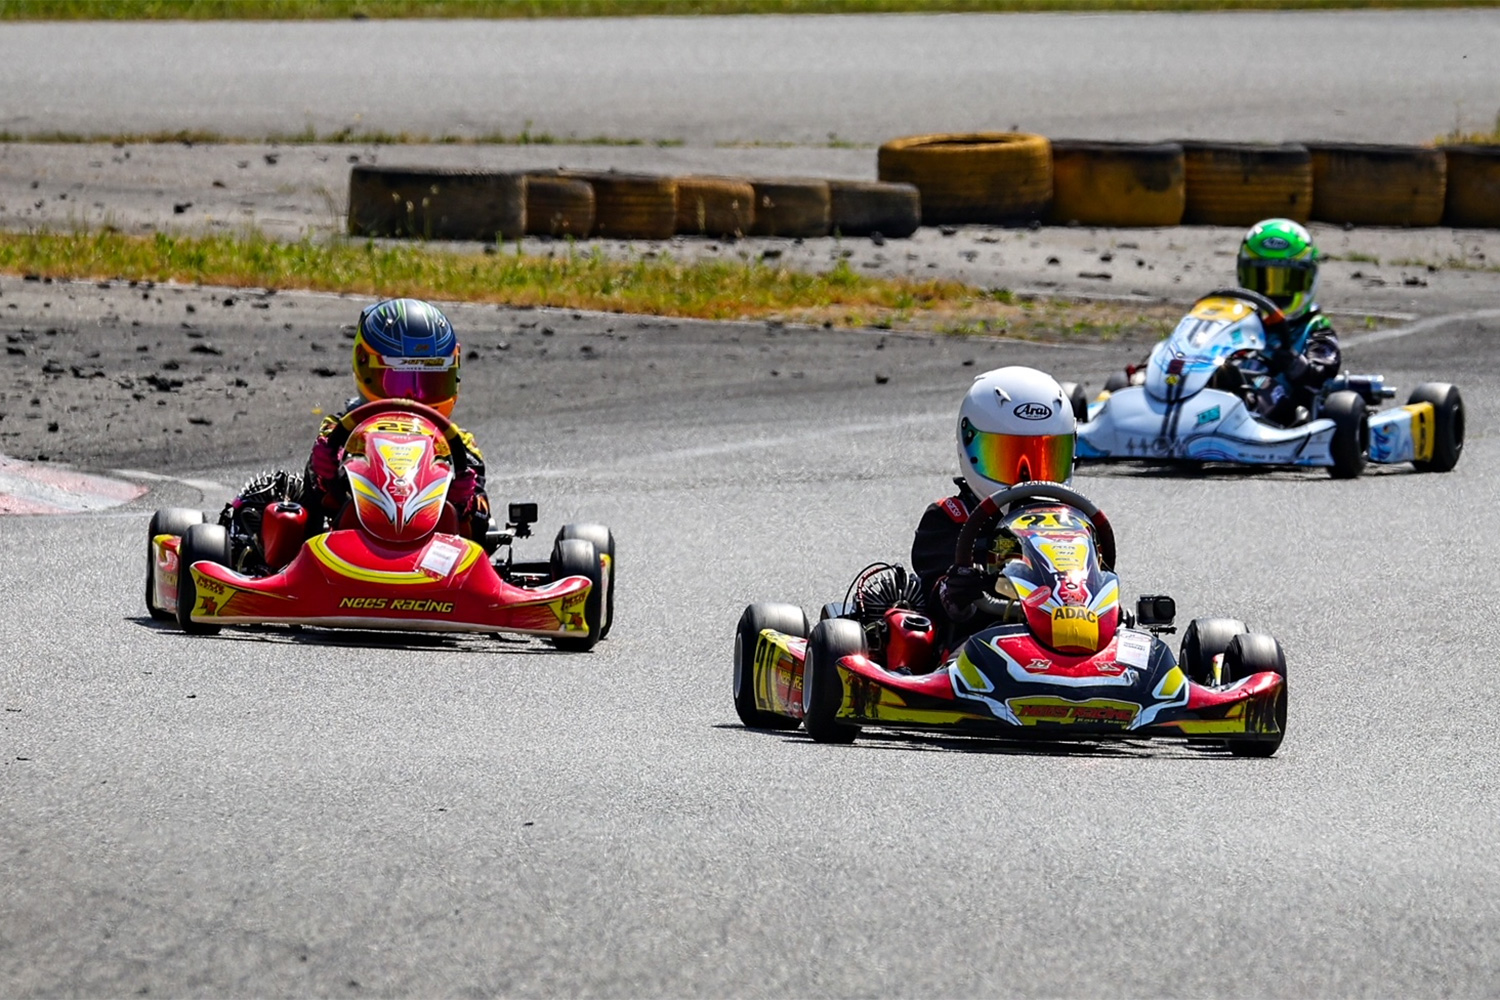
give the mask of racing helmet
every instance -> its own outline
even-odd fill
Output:
[[[424,404],[450,416],[458,394],[460,347],[450,322],[439,309],[419,299],[388,299],[363,309],[356,329],[353,351],[353,372],[360,394],[368,401],[400,398]]]
[[[1265,295],[1279,306],[1288,319],[1299,319],[1314,304],[1318,282],[1318,252],[1307,229],[1298,223],[1283,217],[1260,221],[1247,232],[1240,245],[1237,261],[1237,279],[1240,286]]]
[[[960,405],[957,430],[957,452],[964,479],[977,496],[984,497],[1018,483],[1038,480],[1065,483],[1071,479],[1074,455],[1076,422],[1073,410],[1059,383],[1046,373],[1027,367],[1013,366],[990,370],[976,377]]]

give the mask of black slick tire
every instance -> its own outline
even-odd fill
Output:
[[[1287,668],[1284,652],[1279,642],[1269,635],[1258,633],[1244,633],[1234,637],[1225,652],[1224,666],[1227,679],[1232,683],[1262,672],[1274,672],[1283,678],[1283,687],[1275,707],[1275,721],[1280,732],[1272,738],[1247,739],[1243,738],[1230,740],[1228,745],[1232,756],[1267,758],[1275,754],[1281,745],[1287,727]]]
[[[182,508],[162,508],[153,514],[148,528],[146,578],[144,596],[147,610],[153,620],[170,622],[175,620],[175,615],[157,606],[154,600],[155,553],[153,547],[153,539],[159,535],[183,536],[192,525],[204,523],[205,518],[202,511]]]
[[[579,539],[591,542],[600,558],[601,568],[608,564],[603,578],[605,593],[599,639],[604,639],[610,634],[614,621],[617,567],[615,541],[612,531],[602,524],[588,523],[566,524],[560,529],[556,540]]]
[[[1085,423],[1088,418],[1088,402],[1087,397],[1081,385],[1073,382],[1061,382],[1060,387],[1078,423]]]
[[[859,623],[851,620],[834,618],[819,622],[810,635],[804,665],[803,685],[804,727],[813,741],[820,743],[849,744],[857,738],[861,728],[835,720],[844,699],[844,689],[835,664],[840,658],[865,651],[864,632]]]
[[[557,649],[572,652],[585,652],[591,650],[601,638],[601,614],[604,588],[599,555],[591,541],[576,539],[560,539],[555,542],[551,560],[553,581],[572,576],[583,576],[589,579],[592,585],[584,606],[584,617],[588,630],[585,636],[565,636],[551,637],[550,641]]]
[[[1225,653],[1234,636],[1248,632],[1245,622],[1231,619],[1203,617],[1192,620],[1184,633],[1180,646],[1178,662],[1190,680],[1202,685],[1210,685],[1213,681],[1213,658]]]
[[[201,523],[190,526],[183,535],[180,549],[179,592],[177,614],[178,624],[185,633],[197,635],[210,635],[220,632],[220,625],[194,622],[190,616],[199,599],[191,568],[196,562],[207,561],[229,566],[230,562],[230,547],[227,529],[221,525]]]
[[[744,725],[751,728],[774,730],[796,729],[800,721],[757,708],[755,695],[755,657],[762,632],[767,629],[803,638],[808,635],[808,624],[804,611],[799,607],[783,604],[757,603],[747,607],[740,618],[736,632],[734,650],[733,697],[737,714]]]
[[[1409,397],[1408,404],[1429,403],[1433,406],[1435,419],[1433,451],[1430,459],[1413,463],[1417,470],[1427,472],[1447,472],[1454,468],[1462,454],[1465,428],[1464,405],[1458,387],[1445,383],[1422,383],[1415,388]]]
[[[1330,449],[1333,464],[1329,468],[1329,474],[1335,479],[1348,479],[1357,477],[1363,472],[1368,460],[1369,440],[1368,407],[1363,397],[1352,391],[1341,390],[1330,394],[1323,404],[1321,415],[1334,421],[1335,427]]]
[[[1111,393],[1115,392],[1128,387],[1131,385],[1130,377],[1125,371],[1114,371],[1107,379],[1104,385],[1104,390]]]

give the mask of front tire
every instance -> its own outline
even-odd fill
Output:
[[[1233,638],[1225,652],[1224,667],[1228,680],[1232,683],[1262,672],[1274,672],[1283,679],[1283,687],[1275,705],[1274,716],[1279,732],[1272,738],[1249,739],[1243,738],[1230,740],[1228,746],[1232,756],[1267,758],[1277,753],[1285,734],[1287,722],[1287,668],[1284,652],[1279,642],[1271,636],[1258,633],[1244,633]]]
[[[1192,620],[1184,633],[1180,646],[1179,663],[1189,679],[1201,685],[1211,685],[1214,679],[1213,664],[1215,657],[1225,653],[1233,638],[1248,631],[1244,622],[1238,620],[1206,617]]]
[[[227,529],[221,525],[201,523],[190,526],[183,536],[180,548],[179,590],[177,614],[178,624],[185,633],[197,635],[218,634],[220,625],[194,622],[190,616],[199,599],[191,568],[195,562],[206,561],[229,567],[230,563],[230,544]]]
[[[1334,421],[1335,428],[1330,450],[1333,463],[1329,468],[1330,475],[1338,480],[1359,477],[1368,462],[1369,440],[1368,408],[1364,398],[1352,391],[1342,390],[1330,394],[1324,402],[1321,415]]]
[[[148,529],[146,582],[145,587],[145,604],[149,614],[154,620],[169,622],[176,620],[174,614],[159,607],[155,602],[155,563],[154,540],[157,535],[171,535],[180,538],[194,525],[204,523],[206,517],[202,511],[182,508],[162,508],[153,513]],[[183,570],[179,568],[179,579]]]
[[[1465,427],[1464,408],[1461,395],[1457,387],[1446,383],[1422,383],[1415,388],[1409,398],[1408,404],[1429,403],[1433,406],[1435,419],[1433,452],[1430,460],[1413,462],[1416,470],[1428,472],[1448,472],[1455,467],[1462,453]]]
[[[858,737],[861,727],[836,721],[836,716],[844,700],[844,688],[835,664],[845,656],[865,653],[865,638],[862,626],[857,622],[846,619],[828,619],[818,623],[809,637],[804,665],[803,686],[804,727],[811,738],[817,743],[850,744]]]
[[[603,578],[605,594],[599,639],[605,639],[609,634],[613,626],[617,568],[615,542],[612,531],[604,525],[592,523],[566,524],[560,529],[556,540],[576,539],[589,541],[594,545],[604,569]]]
[[[733,695],[736,712],[744,725],[751,728],[775,730],[795,729],[800,721],[757,708],[755,694],[755,656],[761,634],[766,628],[805,639],[808,634],[808,622],[802,608],[790,605],[765,603],[747,606],[737,626],[734,651]]]
[[[587,577],[592,585],[584,604],[584,616],[588,631],[584,636],[559,636],[550,638],[551,643],[560,650],[575,652],[590,651],[602,636],[601,618],[604,588],[600,558],[592,542],[582,539],[560,539],[555,542],[551,562],[553,581],[576,575]]]

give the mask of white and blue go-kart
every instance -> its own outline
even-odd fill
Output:
[[[1334,478],[1358,477],[1368,461],[1382,464],[1411,463],[1421,471],[1449,471],[1456,465],[1463,447],[1464,411],[1459,389],[1443,382],[1418,384],[1405,405],[1371,412],[1371,407],[1396,396],[1380,376],[1339,375],[1327,383],[1304,420],[1286,427],[1259,418],[1246,404],[1246,394],[1269,378],[1262,359],[1267,344],[1262,317],[1280,315],[1274,303],[1250,289],[1223,289],[1199,299],[1166,340],[1156,345],[1144,366],[1115,374],[1092,403],[1076,385],[1064,385],[1080,421],[1076,448],[1078,461],[1217,462],[1253,465],[1326,467]]]

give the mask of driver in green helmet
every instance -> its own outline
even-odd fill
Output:
[[[1307,421],[1321,386],[1340,370],[1341,356],[1337,334],[1315,301],[1318,282],[1318,251],[1305,227],[1289,219],[1277,218],[1258,222],[1246,234],[1238,251],[1237,274],[1239,286],[1265,295],[1279,306],[1286,318],[1284,323],[1266,325],[1267,346],[1263,359],[1271,377],[1267,385],[1255,391],[1250,402],[1258,416],[1286,427]]]

